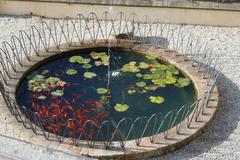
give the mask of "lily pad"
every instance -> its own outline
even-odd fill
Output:
[[[136,66],[136,62],[134,61],[133,61],[129,62],[129,63],[124,65],[121,69],[121,71],[126,72],[136,73],[140,71],[140,69]]]
[[[92,72],[85,72],[84,75],[84,77],[88,79],[92,79],[92,78],[96,77],[96,73]]]
[[[167,74],[170,75],[171,74],[178,75],[179,73],[179,71],[172,65],[168,65],[166,69],[167,70]]]
[[[150,55],[146,55],[145,57],[149,60],[156,60],[157,57]]]
[[[139,64],[139,68],[144,69],[148,68],[149,65],[145,62],[140,62]]]
[[[157,85],[148,85],[150,86],[145,86],[144,89],[154,91],[158,89],[160,87]]]
[[[138,82],[137,81],[136,86],[141,87],[147,86],[146,85],[146,83],[144,82]]]
[[[83,57],[79,56],[72,56],[69,60],[69,62],[74,63],[82,63],[83,59]]]
[[[33,79],[37,74],[38,76],[38,72],[37,71],[33,71],[32,73],[31,71],[31,75],[30,73],[26,78],[29,80]]]
[[[77,74],[77,70],[73,69],[68,69],[66,72],[67,75],[73,75]]]
[[[160,96],[150,96],[149,98],[152,103],[162,104],[164,102],[164,98]]]
[[[175,84],[176,87],[182,88],[187,86],[190,85],[191,81],[190,83],[190,79],[186,78],[181,78],[177,79],[177,82]]]
[[[116,104],[114,108],[117,112],[124,112],[128,110],[129,106],[126,104]]]
[[[150,74],[145,74],[143,75],[143,79],[149,80],[147,79],[152,79],[152,75]]]
[[[100,61],[95,61],[95,65],[98,66],[102,65],[103,63]]]
[[[93,59],[98,59],[98,56],[96,52],[91,52],[90,55]]]
[[[153,69],[154,68],[162,70],[166,70],[167,69],[167,65],[162,64],[158,63],[156,63],[153,65]]]
[[[45,100],[46,98],[47,97],[42,95],[37,97],[39,100]]]
[[[144,76],[140,73],[138,73],[137,72],[136,77],[140,78]]]
[[[100,94],[106,94],[108,91],[108,89],[104,88],[97,88],[97,93]]]
[[[82,67],[86,69],[92,68],[92,65],[87,63],[85,63],[85,65],[84,63]]]
[[[91,61],[90,58],[84,58],[81,63],[86,64],[87,64]]]
[[[163,80],[159,79],[154,79],[152,80],[153,84],[158,85],[160,87],[165,87],[166,86]]]
[[[163,80],[165,84],[175,84],[177,80],[175,79],[177,78],[167,76],[164,80]]]
[[[36,82],[40,82],[45,80],[45,76],[41,75],[36,75],[31,79]]]
[[[56,90],[52,92],[51,91],[51,95],[56,96],[63,96],[64,92],[61,90]]]
[[[128,90],[128,94],[135,94],[136,92],[136,90]]]

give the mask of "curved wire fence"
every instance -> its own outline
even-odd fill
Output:
[[[105,12],[99,19],[95,13],[91,13],[86,17],[78,13],[75,19],[70,18],[46,20],[41,21],[38,26],[31,26],[29,31],[21,30],[18,36],[12,36],[10,42],[4,41],[0,50],[0,90],[5,103],[12,115],[14,115],[17,121],[23,124],[25,128],[31,129],[35,134],[42,135],[47,139],[62,142],[69,137],[75,145],[87,145],[91,147],[97,146],[99,141],[104,142],[101,143],[104,147],[109,148],[113,146],[113,141],[118,142],[123,149],[128,141],[135,137],[135,144],[139,146],[143,138],[147,137],[151,143],[154,143],[158,134],[163,132],[163,138],[167,138],[174,126],[177,134],[180,134],[181,130],[186,123],[189,129],[193,123],[199,120],[200,115],[204,115],[214,89],[216,81],[222,67],[218,62],[218,56],[216,56],[216,49],[209,46],[208,43],[193,35],[191,30],[185,30],[181,25],[164,24],[157,20],[152,20],[147,16],[140,18],[134,14],[126,16],[125,14],[121,13],[114,15]],[[22,72],[21,68],[27,67],[27,63],[32,63],[34,57],[40,57],[44,53],[60,53],[66,48],[76,47],[80,48],[86,44],[96,45],[97,41],[101,40],[109,44],[113,43],[118,44],[124,39],[133,44],[140,44],[169,49],[177,51],[177,56],[183,56],[185,61],[191,63],[191,65],[197,69],[202,78],[208,80],[203,97],[197,100],[192,104],[183,105],[180,109],[171,111],[165,115],[161,113],[156,113],[148,117],[139,117],[135,119],[124,118],[117,123],[107,120],[98,124],[93,120],[88,120],[82,123],[80,118],[76,117],[66,120],[41,116],[38,112],[34,112],[23,106],[18,105],[14,97],[14,88],[13,81],[19,78],[18,75]],[[60,127],[55,124],[61,124]]]

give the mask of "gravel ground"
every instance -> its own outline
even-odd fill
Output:
[[[152,160],[163,159],[163,160],[168,159],[172,160],[181,159],[222,159],[222,160],[229,159],[240,159],[240,126],[239,122],[240,108],[240,93],[239,89],[240,85],[240,55],[238,49],[240,49],[240,28],[235,28],[200,26],[194,26],[188,25],[184,28],[187,29],[194,28],[194,34],[199,35],[207,40],[209,40],[212,45],[217,46],[224,54],[220,58],[221,64],[225,66],[217,83],[220,87],[220,105],[216,116],[211,126],[207,129],[206,133],[188,145],[174,152],[158,158],[152,158]],[[66,160],[85,159],[82,157],[75,157],[65,153],[47,149],[43,147],[30,144],[23,142],[4,136],[0,136],[0,159],[13,160],[17,159],[32,160],[58,160],[62,159]],[[5,16],[1,15],[0,18],[0,43],[4,40],[9,40],[11,35],[18,35],[18,31],[22,29],[28,29],[30,25],[38,25],[39,17]]]

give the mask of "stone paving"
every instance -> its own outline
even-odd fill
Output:
[[[224,67],[222,74],[218,81],[220,88],[220,106],[216,116],[212,124],[207,130],[206,133],[187,146],[165,156],[157,158],[152,158],[152,160],[163,159],[173,159],[171,160],[180,159],[220,159],[224,160],[227,159],[240,159],[240,127],[239,123],[240,107],[240,93],[239,89],[240,85],[240,56],[239,52],[240,46],[240,28],[213,27],[201,26],[194,26],[188,25],[183,27],[187,30],[191,28],[195,29],[194,34],[199,35],[207,40],[214,46],[218,46],[220,50],[224,52],[223,56],[220,59],[221,63]],[[42,160],[63,159],[65,160],[88,159],[83,157],[75,157],[65,153],[48,149],[42,146],[38,146],[19,141],[2,135],[0,138],[0,159],[12,160],[12,159],[22,160],[20,159],[29,160],[41,159]],[[18,35],[18,31],[21,29],[28,29],[30,25],[38,25],[39,18],[36,17],[0,16],[0,43],[4,40],[9,40],[11,35]],[[4,129],[0,125],[1,130]]]

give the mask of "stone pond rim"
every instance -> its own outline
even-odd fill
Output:
[[[211,121],[214,115],[217,108],[218,100],[218,92],[216,86],[212,97],[215,103],[211,103],[210,106],[209,114],[203,117],[204,123],[196,122],[194,129],[186,129],[185,132],[189,134],[184,136],[182,135],[175,135],[174,130],[175,126],[170,134],[170,135],[176,139],[176,141],[168,140],[163,140],[165,145],[161,144],[154,144],[148,142],[147,137],[143,138],[142,143],[138,146],[134,146],[132,141],[127,141],[125,151],[120,149],[114,150],[106,150],[102,148],[89,148],[69,146],[69,142],[62,144],[60,149],[57,144],[50,145],[52,148],[62,150],[76,155],[79,154],[92,157],[101,158],[117,158],[131,159],[161,155],[174,150],[192,141],[198,136],[202,134],[205,129]],[[200,78],[201,77],[194,67],[189,66],[188,62],[185,62],[181,56],[176,56],[174,51],[169,50],[165,50],[149,46],[139,45],[132,45],[125,41],[118,43],[117,47],[118,46],[128,48],[128,50],[131,45],[130,49],[135,51],[147,54],[155,54],[155,56],[159,56],[159,58],[175,66],[185,74],[193,81],[198,99],[203,95],[204,91],[204,85],[205,80]],[[27,141],[30,143],[34,143],[44,145],[44,143],[54,143],[52,142],[44,142],[40,136],[32,134],[31,137],[34,136],[34,138],[27,138],[23,136],[20,137],[21,140]],[[108,44],[102,41],[97,41],[95,46],[107,47]],[[84,47],[80,48],[87,48],[92,47],[92,43],[86,43]],[[76,49],[75,47],[64,48],[64,51]],[[43,59],[38,59],[38,61],[33,67],[39,62]],[[119,147],[119,145],[114,143],[114,146]],[[22,78],[26,73],[24,71]],[[52,56],[51,54],[46,56]],[[32,70],[32,65],[30,67]],[[17,86],[19,85],[15,84]]]

